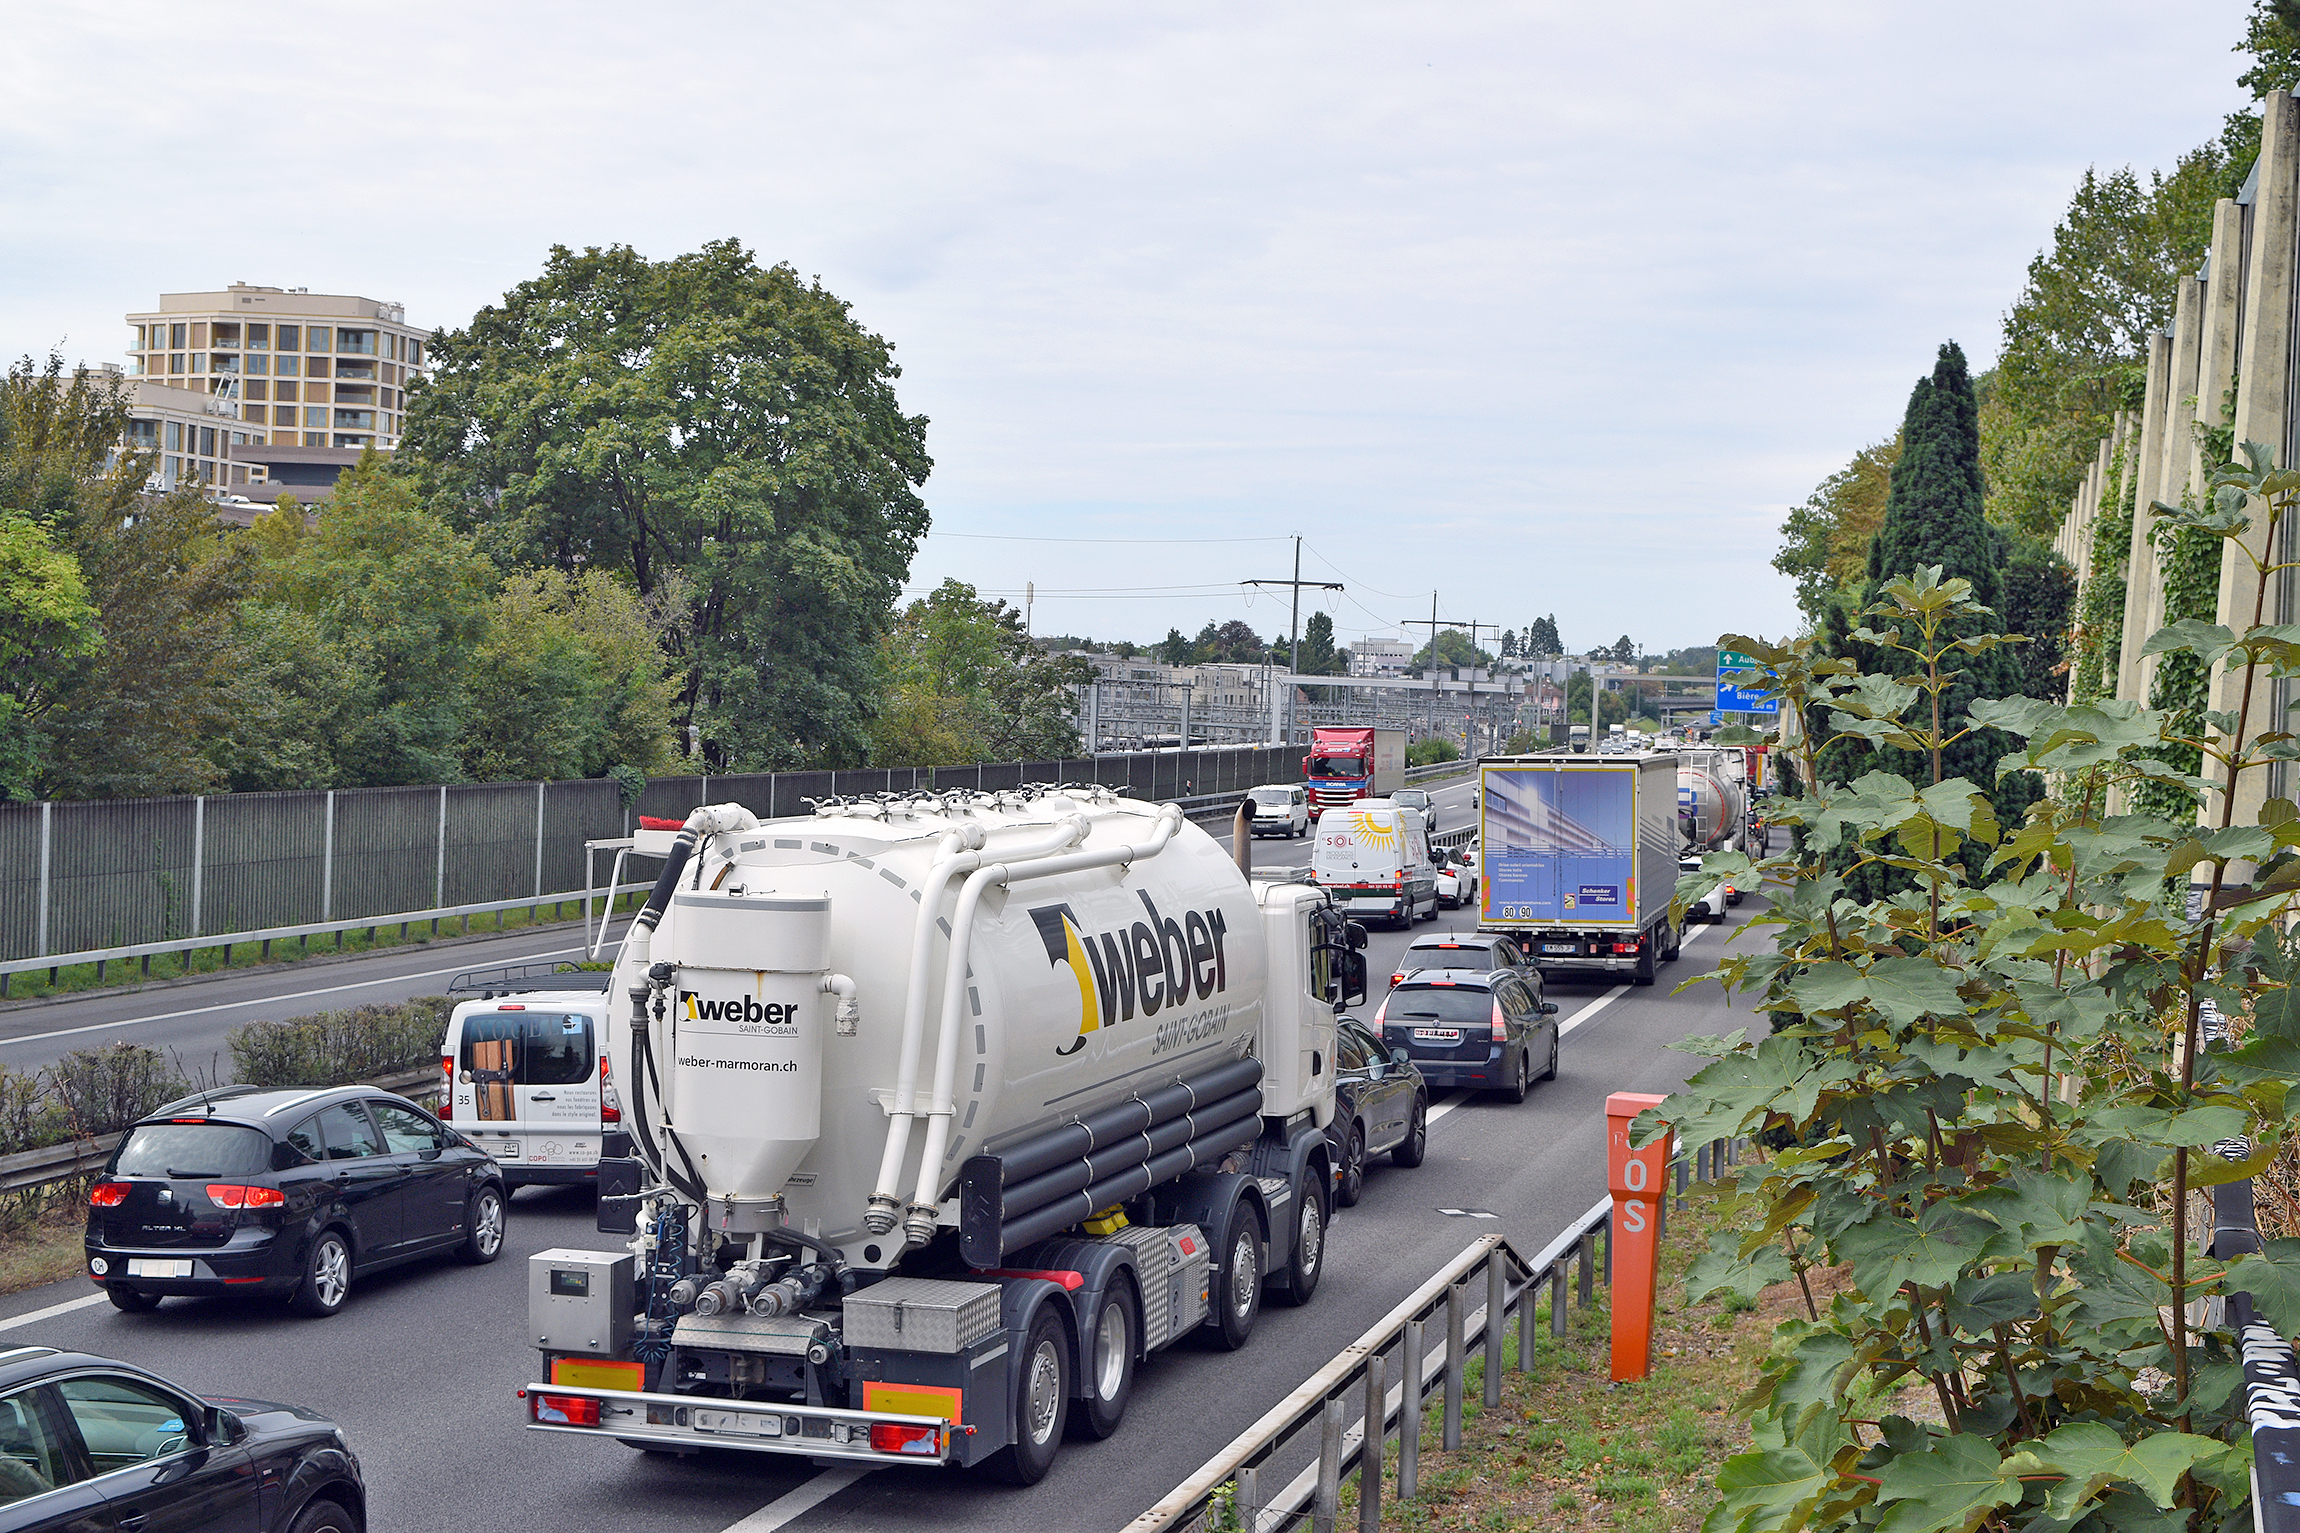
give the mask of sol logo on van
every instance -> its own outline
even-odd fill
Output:
[[[1069,904],[1033,908],[1029,913],[1041,936],[1053,967],[1070,969],[1082,999],[1079,1037],[1056,1053],[1065,1057],[1083,1047],[1087,1034],[1134,1018],[1138,1004],[1144,1018],[1155,1016],[1160,1010],[1206,1000],[1226,989],[1225,914],[1218,908],[1185,911],[1180,919],[1161,915],[1148,891],[1138,891],[1146,918],[1093,936],[1082,931]]]

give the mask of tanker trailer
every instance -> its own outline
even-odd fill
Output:
[[[1331,1180],[1323,1129],[1334,1113],[1334,1011],[1364,993],[1363,938],[1313,885],[1250,880],[1225,848],[1169,807],[1087,788],[876,797],[762,823],[736,804],[698,809],[686,822],[616,964],[606,1050],[629,1141],[601,1164],[600,1228],[634,1237],[622,1251],[548,1251],[531,1258],[530,1321],[543,1379],[522,1391],[530,1427],[680,1454],[711,1446],[862,1463],[965,1464],[1025,1484],[1043,1476],[1067,1430],[1106,1437],[1120,1425],[1141,1360],[1193,1332],[1233,1350],[1249,1338],[1265,1285],[1291,1303],[1307,1303],[1322,1272]]]
[[[1678,793],[1680,825],[1687,849],[1700,852],[1739,848],[1746,828],[1747,811],[1745,789],[1726,763],[1722,750],[1693,749],[1679,752]]]

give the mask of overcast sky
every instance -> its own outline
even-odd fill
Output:
[[[248,5],[132,2],[25,8],[0,59],[0,348],[117,361],[130,308],[239,280],[402,301],[412,322],[451,328],[539,268],[548,246],[625,243],[662,258],[724,236],[820,279],[897,348],[905,408],[931,416],[933,532],[912,568],[916,591],[953,575],[1003,595],[1036,584],[1035,629],[1142,640],[1232,617],[1284,634],[1283,592],[1246,599],[1236,581],[1290,575],[1294,534],[1345,639],[1430,613],[1515,627],[1551,611],[1574,649],[1628,635],[1655,650],[1796,627],[1790,584],[1769,569],[1783,513],[1862,445],[1889,434],[1940,340],[1955,338],[1984,367],[2022,277],[2086,166],[2167,167],[2235,110],[2244,0],[1935,0],[1931,3],[1166,4],[1123,14],[1088,4]]]

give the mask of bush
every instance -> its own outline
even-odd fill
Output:
[[[1407,753],[1407,763],[1409,767],[1418,767],[1457,760],[1460,756],[1460,749],[1452,739],[1434,737],[1415,742],[1409,746]]]
[[[354,1083],[409,1070],[435,1059],[453,1003],[448,997],[420,997],[402,1004],[374,1005],[275,1022],[252,1023],[233,1029],[228,1039],[238,1079],[243,1084],[267,1088],[315,1088]]]
[[[47,1141],[53,1143],[68,1137],[93,1137],[121,1131],[152,1111],[189,1091],[189,1082],[173,1063],[154,1050],[125,1042],[102,1048],[71,1051],[46,1072],[63,1133]],[[27,1124],[33,1121],[27,1105],[19,1104],[16,1109]]]

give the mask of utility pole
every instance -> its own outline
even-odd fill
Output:
[[[1458,624],[1460,620],[1442,620],[1437,617],[1438,592],[1432,591],[1432,615],[1430,619],[1400,620],[1400,627],[1424,626],[1429,629],[1430,678],[1432,683],[1428,731],[1434,735],[1435,721],[1438,710],[1440,687],[1438,672],[1439,657],[1434,640],[1441,624]]]
[[[1293,576],[1290,580],[1248,580],[1240,583],[1252,587],[1273,586],[1288,586],[1291,590],[1291,610],[1289,644],[1289,674],[1299,674],[1299,591],[1305,587],[1336,591],[1346,589],[1340,582],[1305,581],[1301,579],[1300,570],[1302,536],[1294,535],[1295,546]],[[1285,724],[1286,744],[1291,745],[1294,730],[1292,690],[1289,686]]]

